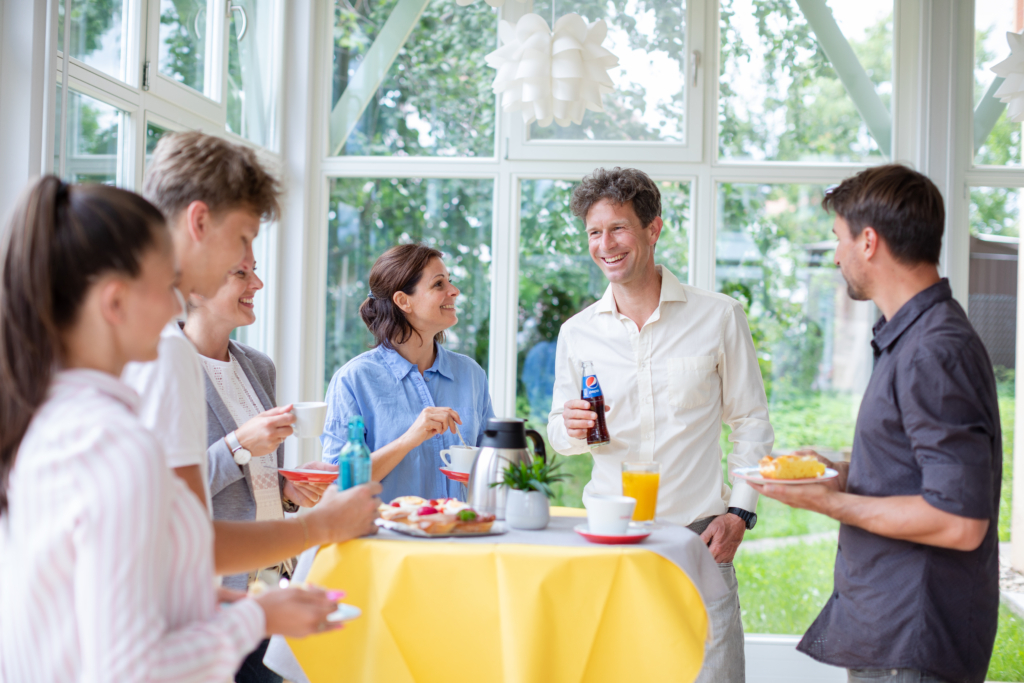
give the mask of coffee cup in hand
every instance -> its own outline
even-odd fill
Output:
[[[301,402],[292,404],[292,412],[295,416],[294,432],[297,437],[304,438],[317,438],[321,436],[324,430],[327,411],[327,403],[321,402]]]
[[[446,468],[452,471],[462,473],[470,473],[480,448],[465,446],[452,446],[447,449],[441,451],[440,457],[444,463]]]

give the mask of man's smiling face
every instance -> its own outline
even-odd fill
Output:
[[[654,219],[649,226],[644,227],[634,211],[632,203],[616,204],[608,199],[601,199],[590,208],[586,217],[586,228],[590,255],[611,283],[625,286],[647,273],[647,269],[654,267],[654,248],[661,231],[662,221],[660,217]]]

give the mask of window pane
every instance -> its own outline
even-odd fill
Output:
[[[112,185],[118,182],[120,137],[124,121],[125,114],[116,108],[85,95],[71,90],[67,109],[68,123],[66,134],[66,157],[65,178],[68,182],[81,183],[100,183]]]
[[[491,227],[493,180],[345,178],[332,180],[330,188],[326,330],[325,388],[336,370],[347,361],[371,348],[373,340],[357,311],[367,296],[369,270],[378,257],[390,247],[401,243],[420,242],[441,250],[453,281],[462,290],[456,304],[459,322],[447,332],[446,348],[470,356],[484,368],[488,368],[490,297]]]
[[[52,174],[56,175],[60,175],[60,145],[62,124],[62,86],[59,82],[56,86],[55,107],[55,121],[54,130],[53,153],[54,153]]]
[[[484,65],[484,56],[496,48],[496,12],[483,1],[463,7],[454,7],[449,0],[431,0],[377,91],[372,96],[341,149],[330,149],[329,154],[400,156],[494,156],[495,98],[491,87],[494,71]],[[332,106],[336,108],[342,95],[396,4],[395,0],[372,0],[351,4],[339,0],[335,6],[334,53]],[[345,134],[344,125],[332,131],[332,139]]]
[[[555,0],[537,0],[533,10],[553,25],[553,20],[574,11],[591,22],[604,18],[608,25],[608,35],[603,45],[619,58],[619,66],[610,71],[616,90],[603,98],[604,112],[586,111],[582,124],[562,127],[555,124],[542,128],[535,122],[530,129],[530,139],[653,141],[685,142],[686,125],[685,102],[687,65],[686,2],[682,0],[594,0],[583,5]]]
[[[208,41],[207,36],[213,24],[208,7],[208,0],[160,0],[159,54],[159,69],[160,73],[197,91],[209,95],[212,83],[206,72],[212,60],[209,53],[216,41]]]
[[[974,104],[977,116],[983,112],[977,109],[996,77],[990,68],[1008,57],[1010,52],[1006,36],[1007,31],[1020,32],[1021,26],[1017,23],[1015,0],[984,0],[975,3],[975,39]],[[1013,123],[1007,118],[1004,105],[999,105],[1001,113],[985,136],[983,141],[975,140],[975,164],[1021,166],[1021,124]]]
[[[871,330],[877,316],[872,303],[854,301],[848,296],[845,281],[834,263],[833,218],[819,207],[826,186],[722,184],[717,190],[721,215],[716,238],[716,289],[741,301],[746,309],[771,411],[776,450],[786,451],[804,446],[818,446],[828,452],[848,453],[852,445],[856,414],[872,369]]]
[[[171,131],[152,122],[147,122],[146,135],[145,164],[146,170],[151,161],[156,145],[164,135]]]
[[[90,66],[115,78],[123,80],[125,60],[122,37],[122,28],[127,11],[128,0],[72,0],[70,23],[71,36],[70,45],[70,55]]]
[[[227,129],[262,146],[269,146],[273,140],[274,106],[273,78],[278,51],[277,31],[273,20],[274,3],[266,0],[233,0],[228,35],[229,49]]]
[[[889,153],[879,146],[833,67],[815,38],[815,34],[795,0],[721,0],[721,62],[719,116],[719,156],[726,159],[764,161],[879,162]],[[828,0],[829,8],[887,111],[891,112],[892,76],[892,0]],[[843,65],[847,71],[856,71],[856,65]],[[891,115],[888,127],[882,126],[891,136]]]
[[[970,215],[970,257],[968,312],[971,323],[983,341],[993,364],[997,383],[1001,424],[1003,428],[1004,467],[998,532],[1001,543],[1009,541],[1012,500],[1013,435],[1015,412],[1015,380],[1017,312],[1017,287],[1021,188],[971,188]]]
[[[518,332],[517,339],[517,390],[516,413],[546,438],[546,426],[554,383],[555,353],[558,332],[563,322],[601,297],[608,284],[602,272],[590,257],[583,222],[573,216],[569,207],[574,181],[544,180],[522,180]],[[688,278],[688,265],[690,184],[680,182],[661,182],[663,230],[657,246],[657,261],[667,267],[685,283]],[[592,460],[589,454],[569,457],[567,467],[572,480],[556,486],[556,503],[580,508],[582,491],[591,474]]]

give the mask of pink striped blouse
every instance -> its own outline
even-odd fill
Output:
[[[9,510],[0,520],[0,683],[132,682],[141,681],[207,682],[231,680],[243,657],[257,646],[266,627],[263,610],[249,599],[219,608],[215,590],[211,525],[202,507],[185,485],[167,469],[159,443],[136,419],[137,394],[113,376],[90,370],[71,370],[58,373],[21,446],[9,483]]]

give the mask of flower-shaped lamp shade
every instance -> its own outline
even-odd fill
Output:
[[[506,0],[486,0],[487,4],[495,8],[503,6]],[[462,6],[467,6],[477,1],[475,0],[456,0],[457,5]],[[517,0],[521,3],[526,3],[526,0]]]
[[[485,57],[487,64],[498,70],[492,86],[495,93],[500,94],[503,111],[521,111],[524,122],[528,124],[536,121],[543,127],[555,122],[561,126],[581,123],[586,110],[603,112],[602,96],[613,91],[613,83],[608,70],[618,65],[618,58],[601,45],[607,34],[607,25],[603,19],[589,24],[579,14],[568,14],[557,20],[552,31],[544,19],[536,14],[526,14],[515,25],[503,20],[499,26],[500,48]]]
[[[993,95],[1008,105],[1007,116],[1012,122],[1024,122],[1024,34],[1008,32],[1007,39],[1012,53],[1006,59],[992,67],[992,71],[1004,78],[1004,82]]]

